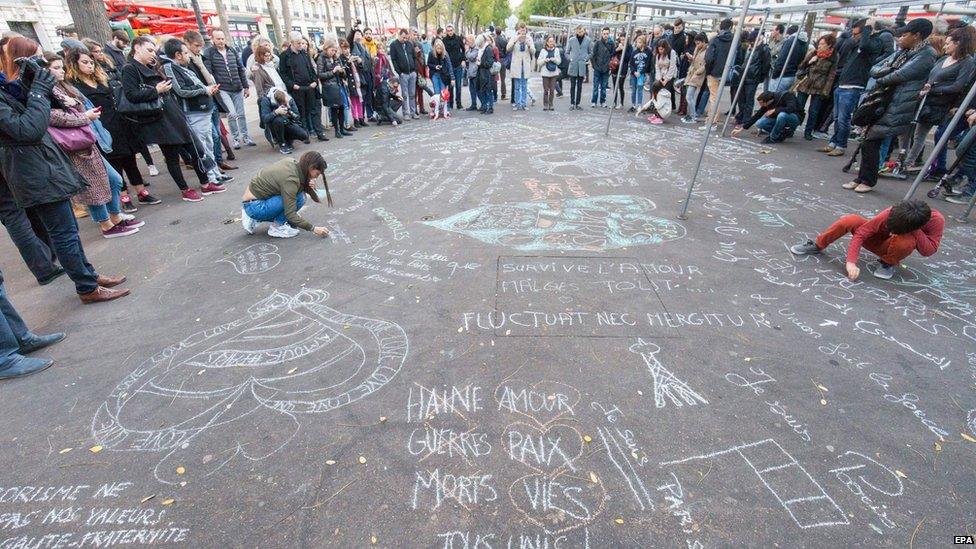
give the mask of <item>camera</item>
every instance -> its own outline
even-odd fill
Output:
[[[46,60],[41,56],[33,56],[29,57],[21,57],[14,60],[20,69],[21,79],[27,87],[30,85],[38,72],[43,69],[47,68],[48,64]]]

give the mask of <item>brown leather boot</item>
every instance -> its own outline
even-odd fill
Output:
[[[104,288],[112,288],[126,282],[126,276],[113,277],[102,275],[97,275],[97,284]]]
[[[89,304],[109,301],[129,295],[130,291],[129,289],[110,289],[100,286],[92,292],[85,294],[79,294],[79,297],[83,304]]]

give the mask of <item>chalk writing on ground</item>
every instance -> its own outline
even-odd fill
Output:
[[[409,349],[405,332],[395,323],[342,313],[326,305],[330,294],[321,290],[304,289],[294,295],[276,292],[248,309],[244,317],[192,335],[149,358],[117,385],[93,417],[91,436],[108,450],[162,453],[154,472],[158,481],[176,483],[174,471],[179,464],[193,463],[193,474],[207,477],[238,455],[254,461],[272,456],[297,434],[302,415],[327,412],[363,399],[382,388],[399,373]],[[229,456],[216,451],[228,447],[228,438],[236,444]]]
[[[542,251],[575,250],[602,251],[624,247],[663,243],[685,237],[685,228],[678,223],[651,215],[656,206],[650,199],[628,195],[608,195],[582,198],[573,198],[548,202],[524,202],[481,206],[443,219],[425,222],[433,227],[467,235],[487,243],[505,246],[522,251]]]
[[[636,343],[629,347],[630,352],[641,356],[653,379],[655,408],[664,408],[669,400],[673,406],[681,407],[683,403],[691,406],[708,403],[706,399],[687,386],[687,384],[679,379],[663,365],[656,356],[662,349],[657,345],[638,338]]]
[[[275,267],[280,263],[282,258],[278,253],[278,246],[268,243],[252,244],[237,253],[225,258],[218,260],[218,262],[229,263],[240,274],[244,275],[259,274],[269,271]]]

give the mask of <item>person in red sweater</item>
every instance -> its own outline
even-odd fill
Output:
[[[943,216],[939,211],[931,209],[928,204],[920,200],[906,200],[884,210],[870,220],[858,215],[844,215],[818,236],[816,240],[793,246],[789,249],[796,255],[820,254],[826,247],[846,234],[852,234],[846,260],[847,277],[855,281],[860,273],[857,261],[862,247],[877,255],[880,263],[874,272],[874,276],[886,280],[892,278],[899,263],[917,249],[920,255],[928,257],[936,253],[941,242],[945,221]]]

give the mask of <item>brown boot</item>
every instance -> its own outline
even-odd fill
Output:
[[[83,304],[89,304],[109,301],[129,295],[130,291],[129,289],[121,289],[119,290],[106,288],[99,285],[96,290],[86,294],[79,294],[79,297]]]
[[[126,282],[126,276],[113,277],[102,275],[97,275],[97,284],[104,288],[112,288]]]
[[[239,167],[230,165],[225,162],[222,162],[218,167],[222,170],[226,171],[227,170],[234,170],[239,169],[237,168]]]

